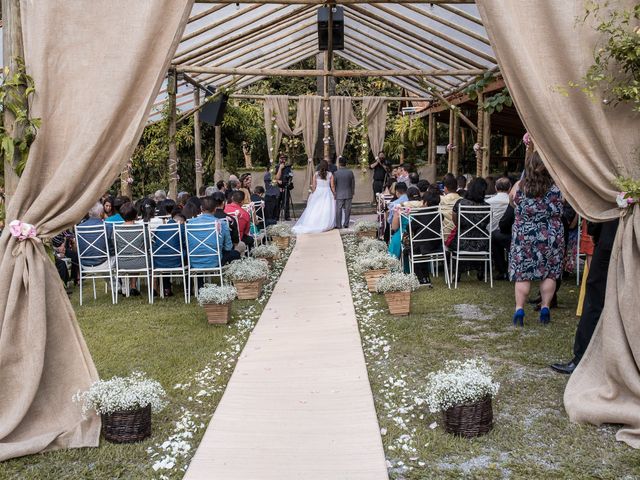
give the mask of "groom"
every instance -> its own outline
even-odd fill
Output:
[[[334,178],[336,203],[336,210],[335,229],[348,228],[349,224],[352,204],[352,199],[354,195],[355,185],[354,173],[346,168],[346,159],[341,156],[338,159],[338,170],[333,174]],[[343,213],[344,208],[344,224],[342,221]]]

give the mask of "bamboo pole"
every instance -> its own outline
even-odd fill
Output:
[[[436,133],[435,116],[431,113],[428,118],[428,136],[427,159],[427,164],[435,164],[435,153],[434,149],[437,147],[435,140]]]
[[[204,26],[185,35],[181,38],[181,42],[189,40],[205,33],[213,29],[233,20],[234,19],[249,13],[252,11],[261,7],[258,3],[241,10],[238,10],[230,15],[225,17],[222,19],[211,23]]]
[[[485,37],[473,31],[462,26],[461,24],[447,20],[447,19],[434,14],[423,8],[419,8],[412,4],[406,4],[404,7],[421,15],[450,28],[487,45],[490,45],[490,41]]]
[[[259,68],[255,69],[249,68],[207,67],[185,65],[181,65],[176,67],[177,72],[198,73],[209,73],[229,75],[274,76],[297,77],[312,77],[329,75],[329,72],[325,70],[303,70],[271,69]],[[465,75],[464,76],[484,74],[486,70],[477,69],[444,70],[402,69],[394,70],[334,70],[331,75],[337,77],[380,77],[393,76],[397,77],[406,76],[415,76],[428,77]]]
[[[460,131],[460,117],[454,113],[453,120],[454,120],[453,127],[453,143],[455,147],[452,151],[452,155],[451,159],[452,165],[452,172],[457,176],[459,172],[459,159],[461,147],[460,142],[461,138]]]
[[[214,126],[215,138],[215,164],[214,179],[216,182],[223,179],[222,164],[223,161],[222,156],[222,149],[221,145],[222,137],[221,126]]]
[[[491,130],[491,114],[488,112],[484,112],[483,138],[482,159],[482,176],[485,177],[489,175],[490,167],[490,152]]]
[[[449,147],[454,144],[454,122],[455,112],[450,108],[449,117],[449,129],[448,144],[447,148],[448,152],[448,162],[447,171],[453,173],[453,150]]]
[[[194,139],[195,161],[195,195],[199,197],[201,188],[203,184],[203,170],[201,150],[201,139],[200,116],[200,92],[199,88],[195,88],[193,93],[194,95],[194,108],[196,109],[194,112]]]
[[[442,4],[474,4],[476,0],[382,0],[375,3],[392,3],[396,4],[413,3]],[[258,3],[263,4],[288,4],[322,5],[326,4],[326,0],[242,0],[241,3],[246,4]],[[334,4],[340,5],[363,4],[367,4],[371,3],[370,0],[335,0]],[[195,3],[212,4],[210,3],[229,4],[237,4],[236,0],[196,0]]]
[[[169,154],[168,161],[169,183],[169,190],[168,197],[176,201],[177,195],[177,159],[176,136],[176,120],[177,116],[176,105],[177,75],[175,69],[170,69],[168,77],[169,120],[168,132],[169,138]]]
[[[482,176],[482,172],[483,152],[482,148],[484,144],[484,112],[483,108],[484,98],[484,94],[479,91],[477,99],[477,115],[478,127],[477,134],[476,143],[480,148],[474,148],[476,156],[476,176]]]
[[[120,179],[121,182],[120,187],[120,194],[130,199],[132,198],[132,186],[129,182],[131,175],[132,160],[130,158],[129,160],[121,172]]]
[[[187,23],[189,24],[194,22],[211,14],[226,7],[228,5],[224,4],[219,4],[205,10],[189,18]]]
[[[20,0],[2,0],[3,32],[3,63],[8,69],[8,77],[12,76],[17,70],[16,57],[24,58],[24,50],[21,23]],[[15,193],[19,182],[19,178],[15,171],[20,158],[20,152],[16,149],[13,158],[4,157],[5,204],[7,207],[12,197]],[[15,117],[9,108],[4,108],[3,125],[8,136],[14,139],[18,139],[22,137],[24,131],[15,122]]]

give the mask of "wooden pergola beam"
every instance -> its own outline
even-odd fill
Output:
[[[413,3],[444,4],[474,4],[476,0],[382,0],[375,3],[390,3],[394,4]],[[294,4],[317,5],[325,5],[327,0],[242,0],[241,3],[246,4],[256,3],[265,4]],[[345,5],[363,3],[372,3],[368,0],[333,0],[332,3],[339,5]],[[227,4],[232,4],[239,3],[234,0],[196,0],[195,3],[212,4],[210,3]]]
[[[385,101],[389,102],[400,101],[419,101],[423,102],[428,101],[433,101],[432,97],[428,97],[422,96],[423,97],[403,96],[387,96],[383,97],[377,97]],[[233,99],[256,100],[264,100],[266,97],[266,95],[251,94],[233,94],[229,97]],[[362,101],[365,97],[354,97],[350,97],[352,101]],[[297,100],[300,96],[286,96],[290,100]]]
[[[314,77],[328,75],[329,70],[308,70],[264,69],[213,67],[203,67],[184,65],[180,65],[175,67],[178,72],[197,73],[211,73],[216,74],[248,76],[248,75],[263,76],[306,77]],[[400,69],[394,70],[335,70],[331,71],[331,75],[337,77],[366,77],[409,76],[426,77],[483,75],[487,70],[475,69],[446,70]]]

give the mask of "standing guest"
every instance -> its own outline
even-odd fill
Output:
[[[373,204],[375,204],[377,198],[377,194],[382,193],[388,176],[388,166],[385,160],[385,156],[383,152],[379,152],[373,163],[371,163],[369,167],[373,172],[373,182],[372,186],[373,190]]]
[[[524,305],[530,290],[531,281],[540,280],[541,299],[540,322],[547,325],[551,319],[549,307],[555,291],[556,283],[562,274],[564,243],[564,230],[562,222],[563,208],[562,194],[547,171],[538,153],[534,152],[525,162],[524,178],[513,187],[511,195],[515,213],[509,262],[509,274],[511,281],[515,281],[515,312],[513,318],[513,324],[523,326],[524,316]]]
[[[259,202],[264,200],[265,192],[265,188],[259,185],[254,188],[253,194],[252,192],[250,197],[251,201],[252,202]]]
[[[276,181],[277,181],[281,191],[280,198],[280,205],[282,210],[284,210],[284,218],[286,221],[290,221],[290,208],[291,200],[290,202],[291,191],[293,188],[293,174],[291,165],[288,162],[288,157],[284,154],[280,154],[278,170],[276,176]]]
[[[619,220],[615,219],[601,224],[594,224],[592,231],[595,248],[586,283],[586,290],[583,310],[575,336],[573,352],[573,359],[569,362],[552,364],[551,368],[560,373],[571,374],[581,360],[590,342],[601,315],[604,306],[609,265],[613,246],[618,226]]]
[[[467,180],[466,176],[462,175],[459,175],[456,180],[457,182],[457,187],[456,192],[460,197],[464,197],[466,192]]]
[[[443,179],[444,189],[444,194],[441,198],[440,202],[443,218],[443,235],[446,240],[450,235],[455,226],[453,222],[453,206],[461,199],[460,195],[456,192],[458,184],[455,177],[451,173],[447,173]]]
[[[254,239],[250,235],[251,218],[248,212],[242,208],[245,193],[241,190],[237,190],[232,193],[231,202],[227,204],[223,211],[227,214],[237,216],[238,222],[238,227],[239,239],[246,245],[249,250],[253,247]]]
[[[264,213],[266,226],[271,225],[278,222],[280,207],[279,201],[280,197],[280,190],[275,180],[272,179],[272,175],[268,169],[264,176],[265,194],[265,206]]]
[[[408,171],[404,165],[399,165],[396,170],[396,183],[403,182],[408,188],[411,184],[410,179]]]
[[[247,205],[247,204],[251,203],[252,177],[250,173],[246,173],[240,176],[240,185],[239,190],[243,192],[244,196],[243,205]]]
[[[339,169],[335,172],[334,176],[336,203],[336,213],[335,228],[349,228],[353,196],[355,191],[355,178],[353,172],[347,168],[347,163],[346,158],[340,156],[338,160],[339,165]],[[344,209],[344,218],[343,216]]]

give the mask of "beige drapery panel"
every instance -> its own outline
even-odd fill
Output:
[[[334,137],[334,142],[337,156],[341,156],[344,150],[349,127],[356,127],[359,123],[356,117],[353,110],[351,97],[339,97],[335,96],[330,98],[331,118]]]
[[[314,172],[313,155],[319,130],[320,113],[322,104],[322,99],[318,96],[299,96],[298,101],[296,120],[296,125],[293,133],[297,134],[302,132],[304,145],[308,160],[305,175],[305,184],[303,187],[303,199],[306,200],[309,194],[308,187],[311,183]]]
[[[109,186],[126,163],[139,139],[146,119],[185,26],[193,0],[136,0],[40,2],[22,0],[21,13],[27,71],[33,76],[37,92],[32,105],[32,116],[42,118],[42,127],[31,149],[28,163],[15,194],[7,208],[7,222],[17,219],[36,225],[39,237],[46,238],[74,225]],[[87,388],[98,376],[56,269],[39,241],[29,240],[18,243],[5,228],[0,239],[0,419],[0,460],[60,448],[97,446],[101,424],[97,415],[83,420],[80,407],[72,402],[72,394]]]
[[[478,5],[501,70],[523,122],[533,138],[547,166],[566,197],[581,214],[592,220],[610,220],[620,215],[615,199],[617,192],[612,180],[619,175],[640,178],[640,163],[636,149],[639,142],[640,116],[626,106],[613,108],[600,101],[592,101],[575,89],[566,96],[558,92],[558,88],[579,80],[593,62],[593,52],[599,38],[593,28],[575,21],[585,15],[583,0],[509,0],[477,0]],[[640,273],[640,208],[637,204],[621,220],[612,253],[604,311],[587,352],[569,381],[564,395],[565,407],[572,421],[596,424],[610,423],[623,425],[616,438],[640,449],[640,324],[638,320]],[[616,7],[631,7],[636,1],[620,0],[613,3]]]
[[[364,97],[363,102],[363,110],[366,111],[368,136],[371,150],[374,156],[377,156],[379,152],[383,150],[387,117],[387,104],[384,99],[377,97]]]
[[[288,106],[288,96],[284,95],[274,95],[270,96],[266,96],[264,102],[264,118],[268,152],[270,161],[273,162],[278,154],[283,133],[288,136],[293,136],[294,132],[290,128],[288,122],[289,115]],[[277,127],[275,139],[273,137],[273,119],[274,113]]]

